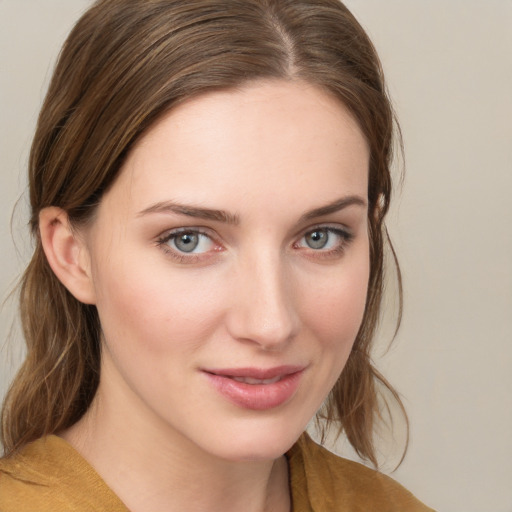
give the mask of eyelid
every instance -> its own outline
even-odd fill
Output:
[[[199,234],[207,237],[214,241],[218,242],[219,236],[213,231],[209,228],[204,227],[195,225],[193,226],[185,226],[187,225],[174,228],[166,229],[156,236],[156,240],[170,239],[174,236],[184,233],[188,233]]]
[[[337,223],[326,223],[310,226],[301,232],[292,246],[311,259],[318,260],[326,260],[338,258],[342,256],[355,237],[353,230],[344,225]],[[340,237],[340,241],[334,248],[324,249],[322,248],[316,249],[299,244],[307,235],[320,230],[326,231]]]
[[[300,239],[306,235],[313,232],[317,230],[325,230],[343,235],[343,236],[352,237],[354,236],[354,230],[348,227],[347,225],[335,222],[331,223],[327,222],[328,223],[320,223],[309,226],[299,232],[296,238]]]
[[[180,227],[166,230],[156,237],[156,244],[161,248],[163,252],[181,263],[193,263],[207,260],[215,254],[223,250],[223,244],[219,242],[218,237],[211,229],[195,226],[182,226]],[[166,243],[182,234],[186,234],[187,233],[201,235],[210,239],[215,248],[211,250],[199,253],[186,253],[173,248]]]

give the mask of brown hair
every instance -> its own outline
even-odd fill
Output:
[[[100,350],[100,325],[95,307],[78,302],[51,272],[40,242],[38,216],[44,207],[56,206],[65,210],[76,227],[92,218],[103,193],[114,181],[129,150],[146,129],[177,103],[204,92],[234,87],[253,80],[270,79],[302,80],[327,90],[345,104],[356,118],[370,146],[369,187],[370,276],[365,317],[346,366],[328,399],[323,414],[329,422],[338,421],[357,453],[376,464],[373,434],[374,422],[379,413],[376,383],[383,383],[400,403],[398,396],[371,364],[369,353],[382,301],[384,248],[387,235],[383,221],[389,205],[391,190],[390,165],[392,150],[394,116],[386,93],[379,59],[367,35],[345,6],[336,0],[99,0],[80,18],[63,47],[38,122],[29,162],[31,225],[36,244],[34,255],[22,279],[20,294],[21,319],[27,346],[27,357],[6,398],[2,418],[2,437],[6,455],[37,438],[68,428],[84,414],[93,399],[99,380]]]

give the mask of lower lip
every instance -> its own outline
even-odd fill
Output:
[[[205,373],[211,383],[217,391],[235,405],[242,408],[253,410],[266,410],[278,407],[286,403],[293,397],[297,390],[303,373],[303,370],[285,376],[280,380],[274,383],[266,384],[248,384],[237,381],[231,378],[206,372]]]

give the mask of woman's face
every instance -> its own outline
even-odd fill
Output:
[[[160,120],[134,147],[113,187],[104,195],[94,222],[84,234],[94,295],[103,331],[102,373],[98,398],[111,407],[111,417],[137,436],[162,435],[185,446],[228,460],[258,460],[278,457],[294,443],[323,402],[345,365],[363,316],[369,273],[369,246],[367,224],[368,147],[358,125],[339,102],[318,89],[300,82],[261,82],[237,90],[212,93],[190,100]]]

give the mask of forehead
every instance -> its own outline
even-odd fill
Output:
[[[278,201],[304,201],[305,197],[324,202],[346,194],[366,195],[369,155],[367,143],[357,123],[341,102],[319,88],[300,82],[275,81],[252,84],[239,89],[209,93],[187,101],[164,116],[139,141],[130,153],[113,190],[117,190],[129,209],[141,210],[147,207],[148,203],[170,200],[210,205],[218,201],[223,208],[241,209],[236,200],[242,195],[245,202]]]

